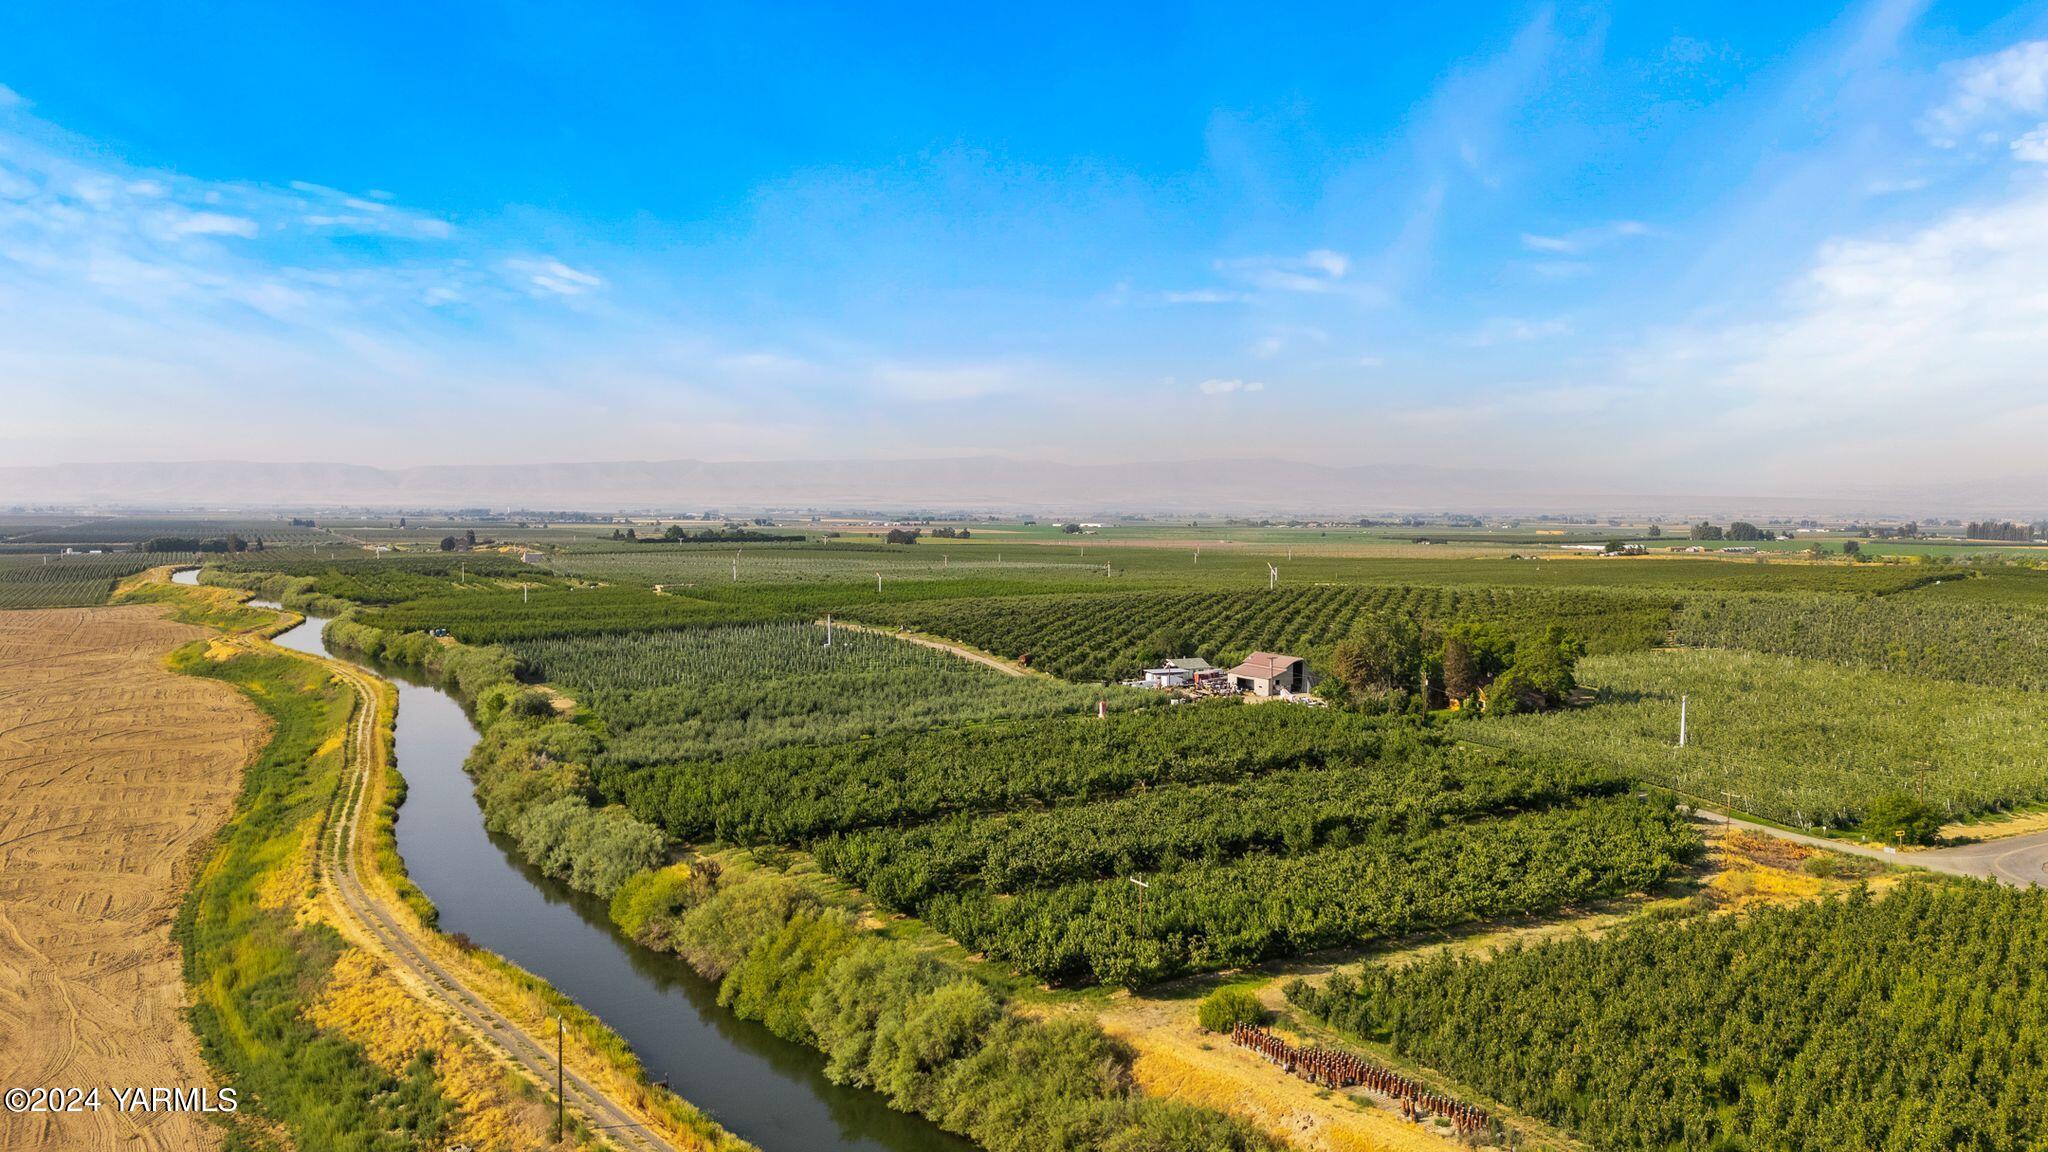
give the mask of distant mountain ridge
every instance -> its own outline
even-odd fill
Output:
[[[2048,506],[2048,493],[2034,480],[1826,496],[1654,495],[1567,489],[1557,480],[1526,472],[1377,465],[1333,466],[1272,458],[1073,464],[986,456],[930,459],[725,462],[687,460],[420,466],[397,468],[326,462],[284,464],[231,461],[0,466],[0,508],[23,505],[443,508],[474,507],[604,511],[627,509],[1033,512],[1045,515],[1133,513],[1293,516],[1354,516],[1408,512],[1799,515],[1993,515],[2031,518]]]
[[[228,461],[0,467],[0,506],[22,503],[302,505],[425,507],[473,506],[600,510],[647,507],[693,510],[708,508],[930,509],[1008,511],[1296,512],[1305,510],[1445,508],[1493,491],[1495,499],[1532,481],[1499,473],[1447,472],[1436,475],[1375,466],[1333,467],[1270,459],[1074,465],[993,457],[917,460],[784,461],[721,463],[690,460],[380,467],[335,463],[276,464]]]

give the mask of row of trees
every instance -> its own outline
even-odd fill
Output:
[[[924,919],[968,948],[1001,959],[1040,979],[1063,983],[1095,981],[1133,987],[1191,972],[1220,969],[1342,945],[1351,945],[1645,890],[1660,883],[1699,851],[1698,835],[1667,804],[1625,796],[1594,799],[1516,816],[1451,825],[1419,834],[1367,832],[1357,843],[1296,854],[1253,853],[1215,861],[1197,861],[1145,877],[1147,889],[1116,876],[1006,895],[970,890],[938,893],[920,908]]]
[[[1696,541],[1753,541],[1774,539],[1776,534],[1750,522],[1737,520],[1724,529],[1705,520],[1690,526],[1688,533],[1689,539]]]
[[[1691,649],[1594,658],[1585,670],[1603,698],[1597,706],[1488,724],[1483,738],[1534,751],[1604,761],[1618,771],[1795,826],[1861,827],[1887,840],[1913,823],[1872,807],[1887,792],[1916,797],[1943,820],[2048,801],[2040,734],[2048,725],[2048,696],[1743,651]],[[1688,746],[1676,749],[1683,696],[1688,727]]]
[[[1285,768],[1305,769],[1378,757],[1388,743],[1419,739],[1411,730],[1390,720],[1324,710],[1244,706],[1226,703],[1112,715],[1105,720],[1064,718],[971,726],[817,746],[793,746],[708,761],[629,763],[613,754],[600,759],[595,776],[604,793],[683,840],[746,843],[805,843],[835,832],[933,819],[943,813],[989,811],[1057,801],[1099,799],[1169,784],[1231,781]]]
[[[1320,769],[1288,769],[1237,781],[1150,789],[1103,801],[987,814],[958,814],[907,827],[883,826],[829,837],[813,846],[819,862],[890,906],[909,911],[942,891],[976,888],[1003,893],[1175,868],[1189,861],[1222,861],[1249,852],[1304,852],[1397,832],[1418,833],[1452,822],[1553,805],[1571,798],[1621,791],[1629,779],[1583,761],[1512,755],[1457,745],[1436,734],[1386,743],[1374,758]]]
[[[1574,935],[1480,959],[1439,957],[1397,969],[1371,965],[1356,979],[1341,973],[1319,989],[1298,982],[1287,989],[1293,1003],[1339,1028],[1451,1073],[1482,1092],[1562,1126],[1598,1148],[1660,1152],[1670,1148],[2003,1150],[2048,1147],[2048,981],[2033,978],[2030,959],[2048,952],[2048,893],[1971,881],[1909,881],[1882,898],[1865,893],[1742,914],[1645,923],[1600,937]]]
[[[1992,686],[2048,690],[2048,630],[2034,610],[1999,610],[1980,603],[1893,596],[1776,596],[1701,596],[1688,598],[1674,619],[1676,641],[1687,646],[1733,648],[1834,661],[1882,670]]]
[[[1105,693],[1044,678],[1017,678],[932,648],[856,629],[836,628],[829,647],[824,626],[801,621],[513,642],[529,675],[568,687],[605,716],[612,736],[607,758],[620,765],[669,764],[744,753],[793,743],[828,743],[935,725],[1092,711]],[[1118,710],[1155,702],[1147,695],[1119,690],[1108,696]]]
[[[142,542],[141,551],[149,553],[240,553],[250,551],[262,552],[266,545],[262,538],[246,539],[235,532],[224,536],[201,538],[174,536],[157,536]]]
[[[2030,524],[2016,524],[2006,521],[1969,522],[1965,530],[1966,537],[1975,540],[1989,540],[2011,542],[2031,542],[2035,537],[2035,527]]]
[[[1322,585],[1269,591],[1147,592],[1105,595],[1029,596],[927,601],[859,608],[860,618],[905,625],[960,640],[1009,658],[1029,655],[1032,666],[1069,679],[1109,681],[1133,677],[1150,662],[1169,657],[1199,655],[1219,664],[1232,664],[1254,650],[1287,652],[1316,659],[1329,653],[1332,645],[1375,617],[1406,617],[1438,638],[1455,622],[1490,623],[1512,637],[1539,634],[1546,625],[1556,623],[1596,652],[1646,648],[1664,637],[1673,600],[1630,592],[1560,591],[1487,587],[1371,587]],[[1420,675],[1399,681],[1407,691],[1418,687]]]

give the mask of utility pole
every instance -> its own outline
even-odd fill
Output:
[[[882,592],[882,575],[878,570],[875,574],[878,594]]]
[[[1679,723],[1678,747],[1682,748],[1687,745],[1687,710],[1688,696],[1681,694],[1681,709]]]
[[[1278,570],[1277,566],[1269,564],[1269,591],[1277,589]]]
[[[1146,898],[1152,885],[1132,875],[1128,881],[1140,889],[1139,904],[1139,928],[1141,936],[1145,928],[1146,916]]]
[[[825,620],[825,637],[824,646],[828,648],[832,645],[832,617],[828,614]]]
[[[521,586],[522,590],[522,604],[529,603],[529,587],[526,583],[522,582]]]

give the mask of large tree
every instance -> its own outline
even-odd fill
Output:
[[[1332,656],[1332,675],[1353,694],[1383,693],[1410,689],[1418,684],[1422,665],[1422,647],[1419,629],[1407,618],[1393,615],[1373,615],[1362,620],[1348,637],[1337,644]]]

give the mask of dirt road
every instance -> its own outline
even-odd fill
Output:
[[[1030,670],[991,654],[959,644],[916,633],[850,623],[836,619],[832,624],[832,628],[886,636],[945,652],[1009,675],[1021,677],[1031,675]]]
[[[134,606],[0,612],[0,1038],[0,1087],[99,1087],[99,1110],[35,1115],[0,1111],[0,1148],[177,1152],[218,1147],[221,1131],[197,1113],[122,1113],[111,1094],[112,1086],[216,1087],[184,1017],[185,987],[170,928],[191,873],[193,852],[228,819],[244,766],[267,738],[261,715],[228,685],[170,672],[163,655],[208,631],[164,620],[158,607]]]

